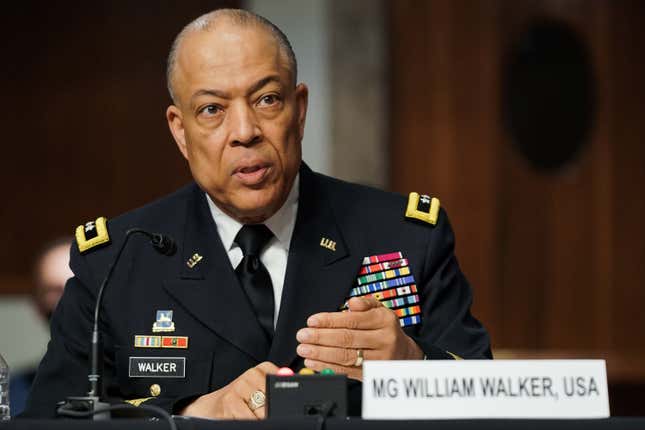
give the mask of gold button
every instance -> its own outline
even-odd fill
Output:
[[[161,392],[161,388],[159,384],[154,384],[150,386],[150,394],[154,397],[155,397],[159,396]]]

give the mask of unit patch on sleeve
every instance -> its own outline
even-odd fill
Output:
[[[440,206],[439,199],[425,195],[420,195],[415,192],[410,192],[405,217],[419,220],[428,223],[432,225],[436,225],[438,218]]]
[[[80,254],[83,253],[101,245],[109,243],[110,241],[109,235],[107,229],[107,221],[105,217],[98,217],[95,221],[91,221],[77,227],[75,232],[75,236]]]

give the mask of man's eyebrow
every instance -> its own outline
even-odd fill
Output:
[[[213,96],[221,98],[229,98],[230,96],[229,94],[223,91],[218,90],[206,89],[200,89],[193,94],[191,98],[191,101],[193,101],[198,97],[206,95],[209,96]]]
[[[252,85],[247,92],[247,96],[252,94],[259,90],[271,82],[281,83],[280,77],[277,75],[271,75],[261,79]],[[224,91],[211,89],[200,89],[193,94],[190,101],[194,101],[197,97],[204,96],[212,96],[226,99],[230,98],[230,94]]]
[[[250,95],[254,93],[262,88],[266,85],[271,82],[275,82],[279,84],[281,83],[280,77],[277,75],[270,75],[260,80],[250,87],[248,91],[247,90],[247,95]]]

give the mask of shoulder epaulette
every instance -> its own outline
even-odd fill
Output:
[[[440,203],[439,199],[425,195],[420,195],[414,191],[409,194],[408,202],[405,214],[405,217],[419,220],[428,223],[432,225],[436,225],[439,215]]]
[[[75,232],[75,236],[80,254],[83,253],[101,245],[109,243],[110,241],[105,217],[99,217],[95,221],[91,221],[77,227]]]

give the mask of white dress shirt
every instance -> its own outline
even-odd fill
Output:
[[[271,217],[264,222],[274,235],[260,255],[260,259],[268,270],[273,286],[275,310],[273,323],[275,328],[279,311],[288,258],[289,249],[297,215],[299,191],[299,173],[295,179],[291,190],[283,206]],[[242,249],[233,241],[243,225],[223,212],[206,193],[207,201],[221,240],[230,260],[232,267],[236,269],[243,257]]]

